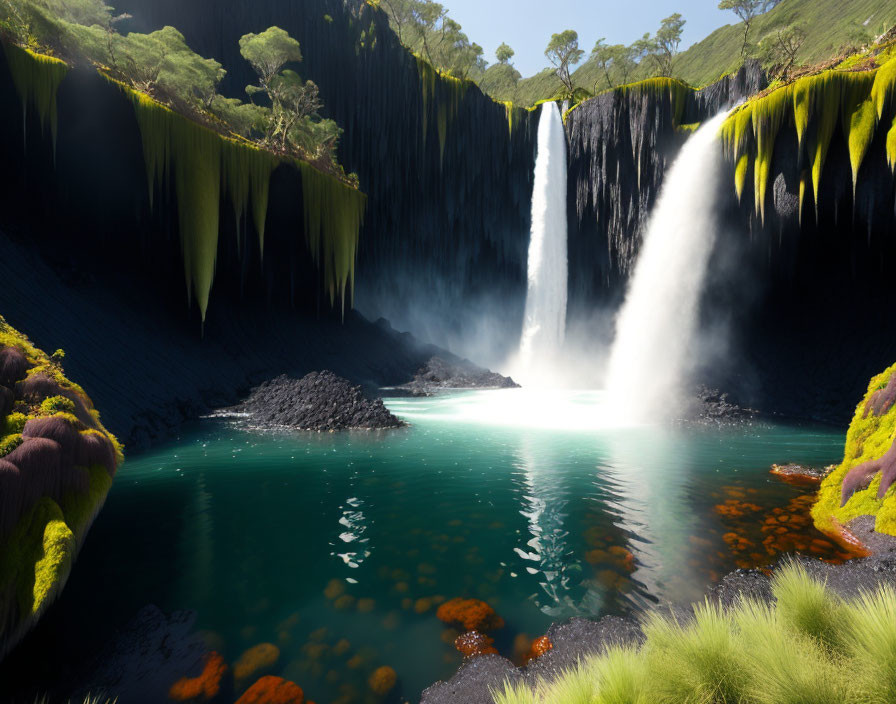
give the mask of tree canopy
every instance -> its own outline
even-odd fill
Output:
[[[569,95],[573,95],[574,89],[570,74],[570,66],[578,63],[584,55],[584,51],[578,47],[578,33],[569,29],[553,35],[545,50],[545,55],[554,67],[557,74],[567,91]]]
[[[507,64],[515,54],[514,50],[510,46],[503,42],[497,49],[495,53],[498,62],[502,64]]]

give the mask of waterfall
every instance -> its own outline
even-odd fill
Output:
[[[716,136],[727,113],[721,113],[701,127],[688,139],[664,180],[656,206],[651,214],[638,261],[616,324],[616,337],[611,351],[606,385],[609,408],[616,420],[624,422],[642,422],[661,419],[669,413],[678,410],[683,387],[693,366],[700,297],[717,228],[714,199],[720,170],[720,150]]]
[[[531,234],[528,255],[528,285],[523,330],[520,345],[517,375],[526,383],[541,383],[549,376],[565,336],[568,279],[566,196],[567,183],[566,138],[559,107],[553,101],[542,105],[539,121],[534,186],[533,184]]]

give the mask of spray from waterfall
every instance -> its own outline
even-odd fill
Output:
[[[567,184],[566,141],[560,110],[554,101],[542,105],[539,121],[536,162],[532,201],[532,221],[528,260],[528,285],[523,328],[518,359],[514,373],[524,385],[542,385],[548,382],[556,368],[557,357],[565,337],[568,275],[566,197]]]
[[[700,298],[717,229],[714,195],[720,171],[720,151],[716,136],[726,114],[722,113],[706,123],[688,139],[664,180],[657,204],[652,212],[634,273],[617,320],[616,337],[611,351],[606,385],[609,408],[618,421],[635,423],[660,420],[679,409],[681,396],[694,360]]]

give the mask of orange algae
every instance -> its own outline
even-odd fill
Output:
[[[182,678],[173,684],[169,691],[169,698],[174,701],[181,702],[194,702],[199,703],[210,702],[221,693],[222,681],[230,671],[222,656],[216,652],[211,652],[206,657],[203,672],[196,678]]]
[[[504,621],[496,613],[493,608],[483,601],[472,599],[453,598],[438,607],[437,614],[438,619],[449,625],[458,625],[465,631],[474,631],[487,632],[504,627]]]

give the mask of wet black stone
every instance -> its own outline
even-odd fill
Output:
[[[387,410],[381,399],[371,399],[365,396],[360,386],[356,386],[329,371],[309,373],[300,379],[291,378],[285,375],[279,376],[256,387],[244,402],[222,413],[222,415],[245,415],[249,424],[254,427],[267,428],[287,428],[299,430],[322,431],[397,428],[406,424]]]

